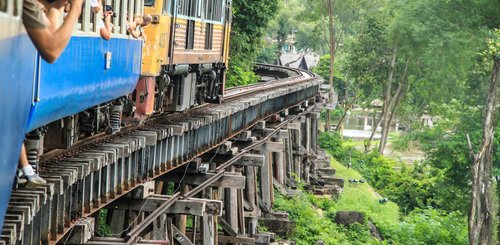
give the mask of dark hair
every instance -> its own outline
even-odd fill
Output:
[[[108,5],[105,5],[105,9],[106,13],[108,11],[114,11],[112,6]]]

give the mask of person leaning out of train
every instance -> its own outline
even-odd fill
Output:
[[[152,19],[151,15],[147,14],[143,16],[139,15],[135,15],[134,19],[131,23],[127,21],[127,25],[126,27],[128,32],[131,36],[135,38],[139,38],[142,37],[142,38],[145,42],[146,38],[146,37],[143,30],[143,27],[151,23]]]
[[[63,23],[59,25],[58,21],[61,17],[61,10],[68,4],[68,0],[58,0],[47,2],[39,2],[36,0],[24,0],[22,17],[23,23],[30,38],[44,60],[50,63],[54,63],[62,53],[69,42],[71,35],[80,15],[82,8],[83,0],[72,0],[72,4]],[[23,143],[18,164],[18,166],[27,182],[27,187],[32,187],[47,183],[46,181],[35,173],[32,166],[28,162],[25,145]],[[46,7],[46,13],[42,9],[40,3]]]
[[[113,7],[109,5],[105,5],[103,16],[103,19],[99,21],[98,27],[101,37],[106,40],[110,40],[111,38],[112,28],[113,26],[111,22],[112,22],[112,18],[116,17],[116,15],[113,11]]]
[[[29,36],[43,59],[50,63],[54,63],[56,59],[60,56],[68,43],[71,37],[72,32],[79,18],[82,8],[83,0],[72,0],[71,8],[68,13],[64,21],[61,25],[56,24],[61,14],[60,9],[69,3],[67,0],[60,0],[50,1],[44,5],[48,7],[45,14],[36,0],[23,0],[23,12],[22,17],[24,25]],[[59,13],[59,16],[56,14],[51,13]]]

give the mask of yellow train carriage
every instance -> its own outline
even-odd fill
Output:
[[[162,70],[161,66],[181,64],[227,63],[230,26],[229,17],[229,4],[224,0],[145,0],[144,14],[150,14],[153,18],[153,24],[149,25],[144,28],[146,39],[143,49],[143,59],[142,74],[149,76],[159,76]]]
[[[150,14],[153,18],[153,23],[144,28],[146,40],[143,47],[142,68],[142,77],[137,86],[135,99],[138,114],[150,115],[154,112],[169,111],[182,111],[199,103],[219,101],[223,93],[226,67],[228,59],[230,24],[230,1],[226,0],[145,0],[144,14]],[[150,95],[150,91],[155,91],[155,99]]]

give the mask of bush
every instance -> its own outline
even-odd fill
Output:
[[[458,212],[447,213],[443,211],[429,208],[425,209],[417,209],[408,214],[400,223],[394,225],[387,230],[381,232],[388,242],[396,244],[452,244],[457,245],[464,244],[468,244],[467,221],[465,216]]]
[[[338,133],[322,133],[319,138],[320,146],[324,149],[342,164],[346,167],[350,163],[353,169],[359,171],[372,187],[374,187],[381,194],[398,204],[403,212],[407,213],[417,208],[424,208],[435,203],[436,197],[435,186],[437,177],[433,176],[432,169],[426,163],[416,164],[410,171],[405,167],[400,171],[395,169],[396,166],[400,166],[402,164],[388,158],[375,151],[368,154],[363,153],[353,147],[345,146],[342,139]]]
[[[327,244],[379,244],[379,242],[371,236],[368,226],[365,224],[355,224],[348,227],[344,227],[336,224],[333,221],[336,212],[335,203],[332,199],[317,197],[311,194],[303,194],[292,197],[285,197],[277,193],[273,209],[289,212],[291,220],[295,221],[296,229],[288,239],[295,240],[298,245],[303,244],[315,244],[320,240]]]

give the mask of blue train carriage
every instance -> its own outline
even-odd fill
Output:
[[[106,130],[113,131],[119,130],[121,113],[123,106],[136,86],[141,70],[141,62],[143,41],[127,34],[127,20],[132,23],[134,15],[143,13],[143,0],[102,0],[106,4],[112,6],[116,15],[112,20],[113,28],[111,38],[108,42],[100,36],[99,23],[102,19],[102,12],[96,14],[92,13],[89,2],[87,0],[73,36],[64,52],[54,64],[49,64],[44,61],[41,62],[35,89],[35,100],[27,129],[26,146],[29,157],[35,165],[38,157],[45,152],[55,149],[63,149],[71,147],[79,139],[100,133]]]
[[[0,0],[0,24],[1,28],[0,35],[0,108],[2,108],[2,115],[0,119],[0,178],[2,181],[0,185],[0,231],[2,226],[9,199],[13,181],[18,162],[21,145],[29,119],[30,107],[33,100],[33,91],[35,68],[35,63],[37,59],[37,54],[23,26],[21,18],[22,0]]]
[[[143,14],[143,0],[102,0],[113,7],[117,16],[112,21],[114,27],[111,40],[107,41],[100,37],[98,25],[103,13],[95,14],[91,12],[90,1],[86,1],[84,8],[71,40],[63,53],[54,64],[49,64],[40,58],[24,29],[21,18],[22,0],[0,0],[0,25],[3,29],[0,33],[0,72],[2,79],[0,85],[0,95],[3,111],[0,121],[0,177],[4,180],[0,186],[0,230],[7,207],[18,160],[22,142],[25,142],[31,164],[37,165],[41,154],[50,150],[68,148],[80,138],[99,133],[116,124],[117,111],[121,109],[123,102],[135,88],[141,71],[141,58],[143,41],[129,36],[126,30],[126,20],[132,21],[135,14]]]

